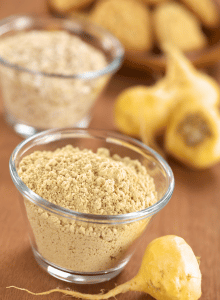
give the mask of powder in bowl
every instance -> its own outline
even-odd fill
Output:
[[[142,210],[157,202],[157,195],[153,179],[148,173],[145,167],[137,160],[133,160],[128,157],[121,158],[117,153],[111,156],[107,148],[99,148],[96,153],[86,149],[82,150],[69,145],[54,151],[36,151],[22,159],[19,165],[18,173],[23,182],[33,191],[51,203],[79,212],[91,214],[108,215],[118,215]],[[101,224],[68,219],[50,213],[25,199],[27,213],[36,241],[39,253],[47,260],[66,269],[81,272],[95,272],[113,268],[124,256],[130,246],[142,233],[150,221],[150,217],[142,220],[125,224]]]
[[[95,77],[88,79],[76,78],[68,76],[101,70],[105,68],[108,64],[104,52],[98,49],[84,41],[79,37],[62,30],[30,30],[32,31],[22,32],[5,37],[0,40],[0,56],[3,62],[0,66],[0,74],[1,84],[5,109],[8,115],[8,119],[17,120],[12,122],[23,123],[39,130],[57,127],[66,127],[75,125],[87,116],[98,95],[106,83],[109,75]],[[4,62],[11,64],[5,66]]]

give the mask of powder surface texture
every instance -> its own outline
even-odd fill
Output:
[[[64,148],[58,149],[54,152],[36,152],[24,158],[20,164],[19,175],[24,183],[33,191],[48,201],[66,208],[85,213],[107,215],[112,215],[123,214],[141,210],[155,203],[155,189],[152,178],[148,174],[146,169],[139,161],[126,158],[121,158],[117,155],[110,157],[108,149],[99,148],[96,154],[89,150],[78,151],[80,150],[71,146],[67,146]]]
[[[45,73],[68,75],[98,70],[106,66],[105,56],[101,52],[85,42],[78,37],[61,30],[50,31],[44,30],[30,30],[32,31],[18,33],[15,35],[6,37],[0,41],[0,55],[5,59],[10,62],[34,71],[47,72]],[[80,55],[82,59],[78,59]]]

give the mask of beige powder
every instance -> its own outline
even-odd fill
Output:
[[[110,215],[115,215],[138,211],[148,207],[158,201],[153,180],[148,174],[146,168],[136,160],[132,160],[128,157],[122,158],[117,155],[110,156],[108,149],[101,148],[95,153],[88,149],[80,150],[69,145],[53,152],[47,151],[37,151],[23,158],[19,166],[19,175],[26,185],[36,193],[52,203],[77,211],[91,214]],[[119,263],[125,256],[132,243],[140,236],[151,218],[140,221],[121,225],[97,224],[65,218],[48,212],[25,200],[27,213],[36,241],[39,253],[50,262],[67,269],[82,272],[93,272],[102,271],[113,267]]]
[[[88,80],[45,76],[41,74],[33,74],[19,70],[18,68],[10,68],[0,65],[0,76],[2,88],[3,98],[6,110],[12,117],[23,123],[41,129],[72,126],[78,122],[86,116],[107,80],[107,76],[100,77]],[[22,32],[2,39],[0,43],[0,56],[8,62],[33,71],[64,75],[79,74],[86,72],[100,70],[107,66],[107,62],[104,54],[79,38],[61,30],[61,31],[32,30],[28,32]]]

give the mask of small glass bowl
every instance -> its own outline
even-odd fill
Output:
[[[112,35],[105,30],[82,19],[72,18],[71,20],[45,16],[46,17],[18,15],[7,18],[0,22],[0,42],[6,37],[11,37],[23,32],[34,30],[59,31],[60,30],[68,32],[72,35],[77,36],[86,43],[89,44],[103,53],[107,63],[106,67],[99,70],[67,75],[58,73],[42,72],[27,68],[17,64],[14,64],[0,56],[0,81],[6,121],[11,125],[17,133],[26,138],[40,131],[52,128],[77,127],[87,127],[91,119],[90,114],[95,101],[113,74],[118,70],[122,63],[124,55],[124,50],[119,41]]]
[[[153,150],[135,139],[120,134],[102,130],[71,128],[64,129],[53,129],[39,133],[20,143],[15,149],[11,156],[9,166],[12,179],[19,192],[19,197],[28,226],[31,245],[36,260],[41,267],[53,276],[62,280],[75,283],[96,283],[109,280],[119,274],[128,262],[141,240],[147,226],[154,216],[170,201],[174,188],[174,177],[171,169],[164,159]],[[90,149],[95,152],[98,148],[103,147],[109,149],[110,155],[117,154],[121,156],[139,160],[147,169],[149,174],[153,177],[158,197],[158,202],[144,210],[120,215],[97,215],[78,212],[55,205],[37,195],[24,184],[20,178],[17,171],[20,162],[23,157],[37,150],[41,151],[46,150],[52,151],[69,144],[84,149]]]

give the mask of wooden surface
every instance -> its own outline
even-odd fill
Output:
[[[0,239],[0,299],[4,300],[59,299],[66,299],[60,294],[54,294],[46,296],[35,296],[13,289],[6,289],[7,286],[13,285],[26,288],[36,292],[43,291],[57,287],[62,288],[69,288],[84,292],[95,293],[103,289],[107,290],[131,278],[137,273],[145,247],[152,239],[163,235],[174,234],[183,237],[192,247],[196,255],[201,257],[202,284],[203,300],[215,300],[220,299],[220,180],[220,163],[209,170],[203,171],[192,171],[170,159],[168,161],[173,170],[176,182],[175,190],[172,199],[164,210],[158,214],[150,226],[139,248],[129,263],[121,274],[110,282],[96,285],[80,286],[63,282],[51,277],[37,265],[31,251],[25,225],[17,197],[17,192],[10,178],[8,167],[9,158],[16,145],[22,140],[4,121],[2,101],[0,107]],[[149,74],[123,68],[112,80],[108,87],[98,101],[94,111],[94,117],[90,127],[115,130],[112,114],[115,97],[125,88],[137,84],[148,84],[152,79]],[[46,11],[45,1],[15,0],[1,1],[0,19],[13,14],[34,12],[38,13]],[[129,300],[136,299],[140,300],[153,298],[140,293],[130,292],[116,297],[120,300],[125,299]]]

